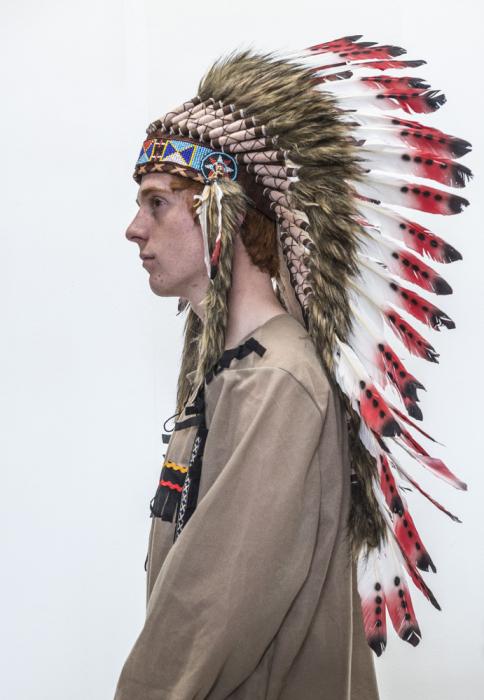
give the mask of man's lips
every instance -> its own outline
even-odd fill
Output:
[[[143,262],[144,263],[142,263],[145,268],[149,268],[152,263],[153,263],[155,259],[154,256],[142,256],[144,255],[140,256]]]

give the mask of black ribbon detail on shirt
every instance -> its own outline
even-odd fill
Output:
[[[175,468],[168,463],[164,463],[161,471],[158,488],[155,495],[150,503],[151,517],[158,517],[164,521],[173,522],[173,518],[180,499],[188,472]],[[174,430],[179,430],[190,427],[192,425],[204,425],[204,403],[200,401],[198,392],[193,404],[185,406],[185,414],[193,413],[198,414],[187,420],[175,422]],[[178,413],[170,417],[171,418],[180,414]]]
[[[248,340],[236,347],[225,350],[220,358],[207,373],[205,377],[207,384],[212,380],[214,376],[224,369],[228,368],[232,360],[235,358],[240,360],[248,355],[252,352],[256,352],[259,356],[263,356],[267,349],[259,343],[255,338],[251,337]]]
[[[252,337],[235,348],[225,350],[219,359],[205,375],[205,380],[200,386],[191,404],[185,406],[184,413],[190,417],[182,421],[175,422],[173,430],[177,431],[193,426],[198,426],[193,444],[187,471],[184,473],[164,465],[161,472],[160,481],[155,495],[150,503],[151,517],[158,517],[165,521],[172,522],[176,511],[176,520],[174,536],[175,541],[195,510],[197,505],[204,449],[208,432],[205,419],[205,383],[210,383],[214,376],[224,369],[228,368],[233,358],[242,359],[254,351],[261,357],[267,349]]]

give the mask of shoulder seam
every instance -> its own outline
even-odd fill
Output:
[[[277,371],[282,372],[292,378],[299,386],[307,396],[310,400],[320,415],[324,423],[325,417],[320,408],[316,402],[313,397],[301,381],[296,377],[288,370],[281,367],[273,366],[264,366],[262,367],[247,367],[243,368],[239,367],[235,367],[228,370],[230,372],[238,373],[241,372],[255,372],[269,370]]]

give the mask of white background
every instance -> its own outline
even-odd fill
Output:
[[[418,361],[414,370],[429,390],[421,398],[428,431],[447,445],[436,450],[470,487],[466,494],[416,470],[421,483],[464,521],[457,525],[414,493],[409,503],[421,535],[438,567],[438,574],[425,576],[444,610],[438,613],[412,586],[414,603],[424,637],[418,649],[404,643],[390,629],[388,648],[376,665],[382,700],[482,698],[484,649],[482,487],[482,208],[482,19],[470,2],[309,2],[173,2],[121,0],[71,2],[3,1],[1,24],[1,275],[1,544],[1,696],[13,700],[110,700],[123,662],[143,624],[145,599],[145,563],[151,499],[160,471],[162,422],[173,414],[183,319],[176,316],[176,300],[152,296],[135,248],[123,235],[135,211],[136,186],[131,174],[148,122],[195,94],[199,78],[220,53],[250,45],[262,50],[293,49],[359,32],[365,39],[405,46],[409,58],[424,58],[429,62],[415,73],[446,93],[448,104],[425,121],[473,142],[475,151],[464,160],[478,176],[464,193],[473,205],[457,217],[433,217],[432,228],[462,251],[464,260],[443,269],[456,294],[441,304],[456,321],[457,330],[428,335],[441,354],[440,366]]]

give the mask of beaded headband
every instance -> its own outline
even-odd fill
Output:
[[[175,174],[182,174],[198,180],[207,184],[220,177],[227,177],[235,181],[238,173],[237,163],[234,158],[228,154],[197,143],[191,140],[177,139],[162,136],[144,141],[135,167],[134,179],[139,183],[142,175],[151,172],[169,171]]]

